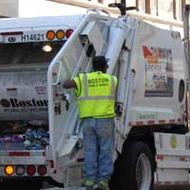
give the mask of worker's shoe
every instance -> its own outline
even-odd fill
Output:
[[[101,180],[99,183],[97,190],[110,190],[109,185],[109,181],[107,180]]]
[[[96,189],[96,185],[94,180],[87,179],[82,182],[82,187],[83,185],[86,189],[87,190],[95,190]]]

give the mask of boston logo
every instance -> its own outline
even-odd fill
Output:
[[[15,98],[12,98],[8,99],[1,99],[0,101],[0,105],[1,103],[2,107],[8,108],[12,107],[13,108],[30,108],[34,107],[36,108],[47,107],[48,105],[48,100],[38,100],[34,99],[28,100],[19,100]]]

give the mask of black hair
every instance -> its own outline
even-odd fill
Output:
[[[104,56],[98,56],[94,57],[92,62],[93,64],[93,69],[96,71],[101,71],[105,72],[108,66],[107,63],[107,61]]]

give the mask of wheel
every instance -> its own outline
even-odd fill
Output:
[[[142,142],[135,142],[133,143],[128,143],[123,153],[119,157],[115,164],[114,174],[113,174],[111,182],[111,189],[116,190],[153,190],[153,178],[154,180],[153,160],[151,152],[146,144]]]

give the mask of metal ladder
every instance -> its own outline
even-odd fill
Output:
[[[121,115],[117,116],[115,120],[116,132],[116,144],[115,146],[117,151],[121,152],[122,150],[123,144],[127,136],[130,129],[129,122],[129,118],[131,110],[132,99],[134,92],[134,86],[135,74],[134,70],[131,69],[127,78],[128,78],[127,81],[126,96],[122,105],[119,106],[123,106],[119,109],[121,109]],[[115,159],[117,158],[117,153],[115,152],[114,160]]]
[[[119,74],[120,72],[119,78],[120,82],[119,83],[118,89],[117,100],[118,107],[117,107],[119,114],[117,114],[117,116],[115,120],[116,132],[116,144],[115,146],[117,151],[121,152],[122,150],[123,144],[130,130],[129,122],[131,110],[132,98],[134,94],[134,90],[135,72],[131,67],[131,58],[133,53],[132,48],[134,43],[135,37],[135,30],[133,29],[136,24],[138,24],[136,20],[127,20],[128,29],[128,33],[125,35],[128,37],[126,42],[124,46],[125,52],[122,53],[120,61],[120,69]],[[117,156],[117,152],[116,151],[115,154],[114,158],[115,160]],[[129,27],[132,26],[134,27]]]
[[[76,106],[76,99],[72,90],[67,90],[67,91],[62,88],[62,85],[65,80],[70,79],[77,75],[78,73],[90,71],[92,67],[91,64],[91,60],[92,56],[97,55],[101,55],[105,48],[107,44],[106,42],[108,37],[109,32],[104,30],[106,27],[108,22],[113,19],[111,17],[103,16],[94,13],[90,13],[85,16],[83,20],[79,26],[58,53],[49,66],[47,75],[48,79],[48,97],[49,121],[50,141],[50,145],[47,149],[47,154],[48,156],[47,161],[54,161],[54,167],[50,171],[50,175],[52,175],[52,178],[56,180],[58,178],[54,178],[54,171],[60,168],[68,168],[69,171],[69,167],[68,167],[72,160],[68,159],[75,149],[80,137],[80,131],[78,119],[78,110]],[[76,185],[81,183],[76,183],[76,181],[72,184],[72,177],[66,176],[63,179],[62,176],[66,175],[65,171],[61,171],[58,177],[64,180],[65,188],[67,190],[81,190],[85,189],[79,186],[77,188]],[[69,101],[69,109],[66,108],[65,103],[67,101]],[[59,160],[64,159],[68,160],[68,163],[64,161]],[[69,176],[68,172],[66,172]]]

